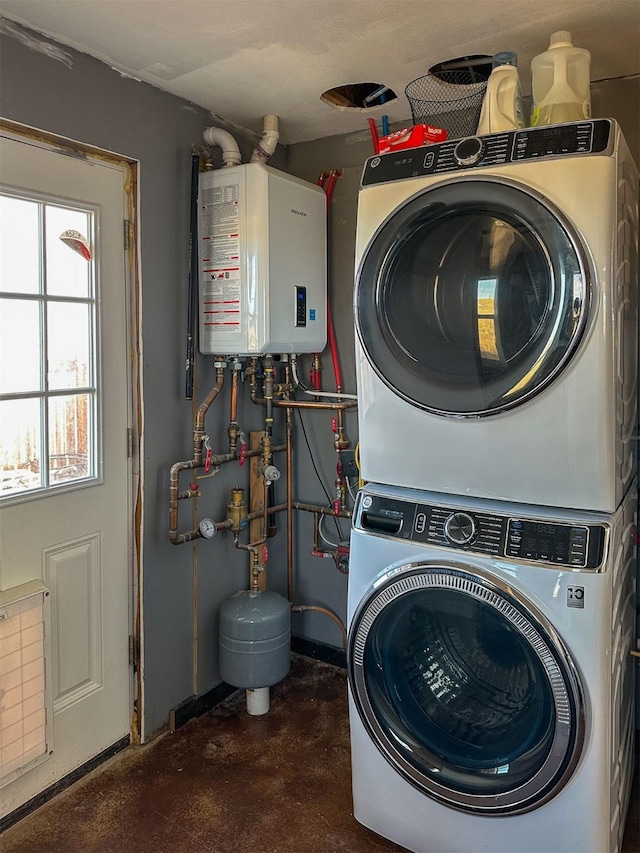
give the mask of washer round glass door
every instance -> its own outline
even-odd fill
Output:
[[[425,191],[409,200],[381,226],[366,250],[357,275],[355,295],[356,328],[367,359],[383,381],[400,396],[423,409],[446,415],[473,416],[492,414],[520,404],[548,385],[568,362],[582,336],[588,313],[589,280],[579,244],[565,221],[540,197],[504,181],[460,180]]]
[[[477,572],[449,566],[417,564],[394,571],[363,601],[351,625],[348,658],[351,690],[362,721],[383,755],[408,781],[437,800],[464,811],[488,814],[513,814],[532,810],[553,797],[566,783],[578,760],[584,737],[583,699],[579,679],[567,652],[551,626],[509,590]]]

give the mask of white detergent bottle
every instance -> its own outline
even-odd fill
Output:
[[[591,56],[588,50],[573,46],[570,32],[560,31],[551,34],[549,50],[533,58],[531,64],[532,86],[532,103],[531,126],[554,124],[589,119],[591,114],[590,79],[590,66]]]
[[[485,96],[483,102],[477,131],[479,135],[506,131],[524,127],[525,123],[521,90],[517,66],[517,55],[513,52],[505,51],[494,55],[493,60],[493,69],[488,81]]]

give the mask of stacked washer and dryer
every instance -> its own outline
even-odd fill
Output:
[[[620,849],[633,769],[635,595],[637,367],[638,173],[617,123],[597,120],[464,139],[369,159],[364,169],[358,207],[355,304],[361,474],[367,485],[359,492],[353,519],[348,603],[350,712],[354,813],[359,822],[414,852],[601,853]]]

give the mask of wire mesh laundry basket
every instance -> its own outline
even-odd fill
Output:
[[[425,75],[414,80],[406,86],[405,93],[410,105],[414,124],[424,123],[445,129],[450,139],[472,135],[476,133],[488,78],[477,72],[466,70],[449,70]]]

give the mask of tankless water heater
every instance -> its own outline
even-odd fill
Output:
[[[326,344],[326,282],[327,276],[326,197],[322,188],[257,162],[201,173],[199,189],[199,348],[203,354],[234,355],[321,352]]]

